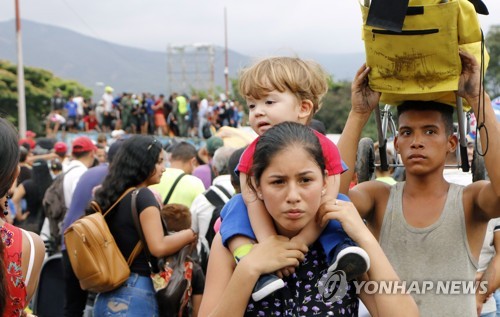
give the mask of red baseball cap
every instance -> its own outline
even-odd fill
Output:
[[[26,132],[26,137],[28,138],[32,138],[36,137],[37,134],[34,132],[30,130],[29,130],[27,131]]]
[[[18,145],[23,145],[25,143],[29,144],[31,150],[35,148],[36,144],[36,142],[34,140],[26,138],[22,138],[24,139],[19,139]]]
[[[67,145],[63,142],[56,142],[54,146],[54,151],[57,153],[67,153]]]
[[[73,140],[72,145],[72,153],[79,153],[86,152],[94,150],[97,150],[97,148],[89,137],[82,136]]]

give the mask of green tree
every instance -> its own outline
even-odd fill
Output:
[[[328,133],[338,134],[342,133],[346,121],[351,107],[351,82],[345,81],[337,82],[330,80],[328,92],[323,99],[322,108],[316,113],[315,118],[323,122]],[[363,130],[363,136],[369,137],[373,139],[377,137],[375,120],[373,120],[373,114],[370,120]]]
[[[92,91],[75,81],[61,79],[52,75],[54,74],[44,69],[29,67],[24,67],[25,79],[25,89],[27,128],[34,131],[38,134],[43,134],[44,130],[44,122],[46,117],[50,111],[50,100],[56,88],[60,89],[65,97],[69,97],[69,95],[80,94],[85,98],[90,98],[92,95]],[[9,62],[0,60],[0,112],[16,125],[18,118],[18,111],[17,102],[18,97],[17,90],[17,66]]]
[[[500,95],[500,25],[491,26],[486,38],[486,43],[490,58],[488,69],[486,73],[485,80],[486,86],[492,98]]]

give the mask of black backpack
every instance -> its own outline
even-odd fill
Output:
[[[213,240],[216,234],[214,227],[215,223],[220,216],[220,213],[225,204],[224,200],[221,198],[217,192],[210,188],[203,193],[203,194],[207,199],[215,208],[212,215],[205,238],[208,242],[210,248]],[[203,271],[205,275],[208,263],[209,250],[206,250],[206,247],[202,246],[201,250],[198,256],[197,260]],[[216,187],[230,200],[231,196],[227,190],[223,187],[219,185],[213,185]]]
[[[207,233],[205,237],[207,240],[210,247],[214,238],[216,234],[214,227],[215,223],[220,216],[220,213],[225,204],[224,200],[220,197],[218,193],[212,189],[209,188],[208,190],[204,192],[204,195],[207,199],[215,208],[212,214]],[[228,192],[223,186],[219,185],[213,185],[216,187],[230,200],[231,196]]]
[[[64,173],[57,176],[52,183],[47,189],[44,195],[42,203],[45,214],[49,221],[50,234],[56,245],[60,244],[62,234],[61,230],[62,222],[64,218],[67,211],[64,195],[64,178],[67,173],[77,166],[74,166]]]

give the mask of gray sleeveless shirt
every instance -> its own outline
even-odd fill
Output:
[[[477,269],[477,261],[472,257],[467,239],[462,200],[463,186],[450,184],[449,190],[443,211],[438,220],[430,226],[423,228],[416,228],[409,225],[404,218],[402,204],[402,196],[405,183],[401,182],[392,186],[388,203],[384,218],[380,235],[380,245],[403,283],[406,282],[406,288],[414,298],[420,310],[420,315],[424,317],[435,316],[476,316],[474,289],[474,280]]]

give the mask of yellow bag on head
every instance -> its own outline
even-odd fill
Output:
[[[393,105],[397,105],[406,100],[437,101],[452,105],[456,102],[454,93],[458,88],[458,83],[461,70],[461,61],[458,53],[459,49],[473,54],[479,63],[481,62],[481,49],[482,35],[478,19],[473,5],[467,0],[449,0],[445,2],[441,0],[410,0],[408,10],[404,21],[402,33],[376,28],[366,25],[369,8],[361,4],[363,23],[363,39],[365,44],[366,62],[371,69],[369,76],[370,86],[373,90],[381,92],[381,102]],[[484,50],[485,70],[488,62],[488,53]]]

